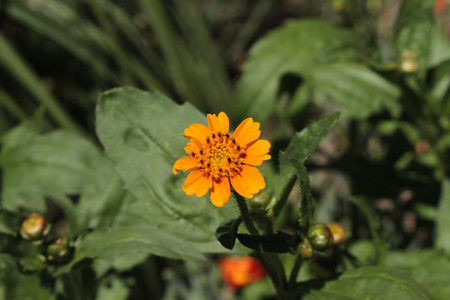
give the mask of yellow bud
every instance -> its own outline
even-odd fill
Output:
[[[417,71],[419,67],[416,56],[417,55],[413,52],[408,50],[404,50],[402,53],[402,57],[401,68],[403,72],[408,73],[413,73]]]
[[[21,233],[22,237],[26,239],[36,241],[36,240],[40,240],[46,232],[47,226],[47,224],[45,218],[41,214],[33,213],[24,220],[22,224]]]
[[[335,245],[339,245],[344,243],[347,237],[347,233],[346,231],[340,224],[336,223],[331,223],[333,224],[328,225],[332,233],[334,242]]]

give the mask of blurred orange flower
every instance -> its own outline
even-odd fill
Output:
[[[441,13],[445,8],[447,4],[447,0],[436,0],[435,2],[434,11],[435,15],[437,15]]]
[[[176,175],[180,170],[187,171],[193,171],[187,177],[183,186],[183,191],[188,195],[196,194],[197,197],[203,197],[210,189],[210,197],[213,204],[218,207],[222,207],[229,199],[231,191],[230,182],[235,191],[244,197],[250,199],[265,187],[265,181],[258,169],[253,166],[260,166],[263,161],[272,158],[268,154],[271,144],[265,140],[258,139],[261,133],[259,123],[250,118],[245,119],[230,136],[229,131],[229,119],[225,113],[221,112],[218,116],[211,114],[207,114],[208,126],[200,124],[193,124],[184,130],[184,136],[190,140],[185,148],[186,153],[190,155],[177,160],[173,166],[173,171]]]
[[[233,290],[237,290],[249,284],[262,279],[265,275],[265,270],[263,266],[259,261],[249,255],[244,257],[227,257],[221,258],[220,262],[220,266],[223,279],[230,285]]]
[[[331,224],[327,226],[329,227],[333,235],[334,244],[336,245],[340,245],[344,243],[347,237],[347,232],[343,226],[337,223],[331,223]]]

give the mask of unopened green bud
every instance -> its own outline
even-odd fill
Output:
[[[68,256],[70,248],[69,245],[69,240],[65,237],[60,237],[57,239],[49,245],[47,247],[47,259],[52,262],[59,262],[63,260]]]
[[[333,235],[330,229],[326,224],[322,223],[318,223],[313,225],[310,229],[308,234],[308,238],[310,241],[313,248],[318,251],[324,252],[328,251],[333,244]]]
[[[313,249],[311,244],[309,240],[308,239],[304,239],[301,243],[299,243],[296,250],[297,254],[301,256],[303,258],[301,259],[307,260],[311,259],[313,255]]]
[[[41,214],[33,213],[24,220],[22,224],[21,233],[22,237],[29,240],[36,241],[40,240],[43,236],[47,234],[49,230],[49,226],[44,218]]]

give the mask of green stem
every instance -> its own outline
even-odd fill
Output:
[[[250,233],[250,234],[255,235],[259,235],[259,232],[255,226],[252,219],[245,200],[242,196],[234,192],[235,196],[236,202],[240,211],[243,220],[245,225]]]
[[[81,275],[78,270],[76,271],[72,271],[68,274],[63,275],[62,277],[64,292],[66,296],[66,299],[73,300],[84,300],[88,299],[84,294]]]
[[[289,278],[289,287],[293,287],[296,282],[297,277],[301,267],[303,260],[301,256],[299,255],[297,255],[294,265]]]
[[[278,256],[271,253],[262,252],[258,252],[258,256],[261,261],[265,267],[273,283],[277,293],[279,299],[289,299],[288,294],[286,290],[287,286],[287,282],[283,266]],[[240,194],[234,193],[236,201],[240,211],[242,219],[250,234],[255,235],[259,235],[258,231],[254,224],[253,220],[251,216],[245,200]]]

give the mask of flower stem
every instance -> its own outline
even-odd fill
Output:
[[[242,219],[249,232],[253,235],[259,235],[259,232],[255,226],[252,219],[245,200],[242,196],[237,193],[234,193],[236,201],[237,204],[241,214]]]
[[[302,258],[300,255],[297,255],[293,268],[290,275],[289,282],[289,287],[293,287],[296,282],[296,278],[297,280],[298,273],[302,264],[303,259]]]
[[[283,266],[278,256],[277,256],[272,253],[263,252],[259,252],[257,256],[261,261],[265,267],[274,285],[278,295],[278,299],[282,299],[284,300],[289,299],[287,292],[287,282]],[[250,214],[248,207],[245,200],[241,195],[234,193],[236,201],[240,211],[242,219],[244,223],[251,235],[259,235],[259,232],[255,226]]]

